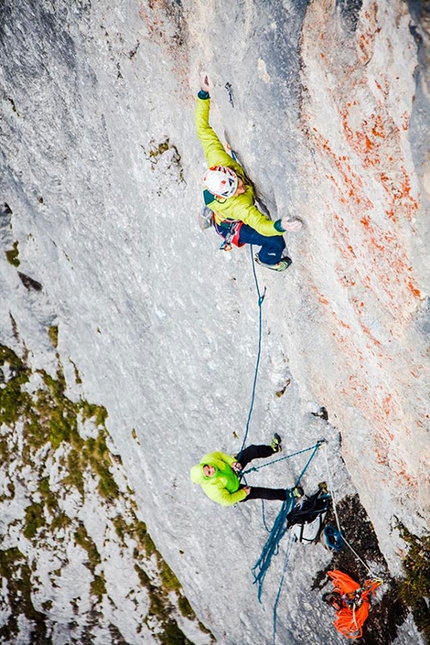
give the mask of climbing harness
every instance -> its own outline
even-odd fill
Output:
[[[218,224],[214,216],[213,220],[213,224],[216,231],[223,239],[223,241],[219,248],[225,251],[231,251],[234,245],[238,247],[244,246],[244,243],[239,243],[240,230],[244,222],[237,220],[224,220]]]

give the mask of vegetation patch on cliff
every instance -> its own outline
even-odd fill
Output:
[[[164,645],[191,645],[177,621],[183,618],[196,621],[202,632],[208,631],[199,623],[174,573],[163,559],[138,514],[139,512],[119,457],[112,455],[108,443],[112,441],[106,427],[108,417],[105,407],[88,402],[84,397],[74,401],[67,395],[68,388],[58,351],[56,372],[54,376],[41,369],[33,371],[25,359],[8,347],[0,346],[0,448],[2,474],[6,482],[0,504],[17,504],[20,493],[21,511],[6,523],[0,536],[0,573],[6,582],[0,599],[9,607],[9,618],[0,630],[0,637],[10,640],[19,637],[20,616],[23,614],[32,626],[32,642],[51,642],[46,640],[47,626],[55,612],[56,594],[64,590],[65,571],[71,564],[71,553],[82,554],[79,557],[86,572],[81,578],[88,579],[87,593],[92,607],[91,614],[102,622],[104,597],[112,605],[115,581],[110,578],[104,562],[116,556],[118,567],[129,567],[137,578],[129,581],[130,590],[127,597],[132,597],[137,610],[140,606],[141,622],[136,631],[141,630],[144,622],[155,638]],[[73,642],[92,638],[98,622],[86,617],[70,621]],[[79,616],[82,591],[70,600],[71,616]],[[35,596],[39,597],[41,577],[45,574],[45,591],[48,596],[35,609]],[[50,590],[45,571],[39,568],[39,559],[55,562],[55,568],[49,571]],[[58,326],[51,326],[47,332],[55,350],[58,346]],[[86,505],[97,518],[88,523],[88,514],[83,510]],[[148,602],[141,607],[138,600],[147,597]],[[16,535],[21,534],[25,542],[16,542]],[[5,547],[15,540],[16,543],[12,548]],[[139,586],[147,596],[138,593]],[[119,634],[117,626],[112,626],[114,632]]]
[[[405,603],[411,608],[417,628],[422,634],[427,644],[430,644],[430,535],[426,535],[419,537],[411,533],[404,525],[399,524],[400,536],[404,539],[408,546],[408,552],[403,561],[405,576],[400,585],[400,596]]]

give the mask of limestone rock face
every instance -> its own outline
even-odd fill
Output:
[[[265,443],[275,430],[283,436],[285,454],[328,440],[303,478],[308,493],[329,477],[337,500],[358,493],[371,521],[392,575],[400,574],[405,547],[396,527],[399,521],[417,535],[428,531],[430,490],[429,467],[429,216],[428,26],[420,3],[375,0],[265,1],[118,0],[114,1],[5,0],[0,7],[1,158],[1,344],[16,351],[35,373],[54,374],[60,360],[69,397],[97,402],[108,411],[106,425],[154,542],[177,575],[192,606],[213,637],[188,624],[183,630],[194,643],[252,644],[272,642],[273,608],[284,563],[284,548],[272,564],[259,605],[251,572],[266,538],[258,501],[227,509],[213,505],[189,479],[189,469],[206,453],[217,449],[233,454],[240,449],[247,424],[258,350],[259,300],[254,278],[265,297],[262,307],[262,349],[247,443]],[[204,158],[193,128],[194,100],[203,70],[211,79],[211,123],[236,151],[272,220],[287,215],[302,219],[302,231],[285,235],[293,265],[282,275],[253,266],[249,248],[222,254],[216,233],[198,228]],[[342,643],[318,591],[309,591],[318,572],[330,565],[331,555],[320,546],[293,545],[284,587],[278,603],[277,643]],[[249,476],[249,484],[292,487],[307,459],[301,456]],[[161,642],[150,628],[125,627],[127,611],[112,611],[108,618],[127,642]],[[407,621],[397,635],[397,645],[421,641],[412,623]],[[2,549],[19,547],[19,533],[2,528]],[[265,507],[268,524],[276,517],[277,505]],[[123,566],[112,548],[110,568]],[[323,404],[328,411],[328,422],[315,415]],[[109,642],[103,629],[92,642]],[[56,630],[52,642],[61,644],[64,633]],[[48,332],[54,327],[59,331],[54,344]],[[15,516],[24,517],[25,502]]]

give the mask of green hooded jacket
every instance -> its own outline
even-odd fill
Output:
[[[209,94],[207,98],[197,97],[195,113],[195,123],[197,135],[202,145],[207,162],[209,168],[220,165],[231,168],[244,183],[246,187],[245,193],[220,201],[213,196],[208,190],[204,190],[204,197],[206,205],[214,212],[218,223],[224,220],[240,220],[264,236],[282,235],[285,231],[282,227],[280,219],[273,222],[258,210],[255,205],[255,195],[253,187],[247,183],[246,177],[243,169],[225,150],[223,145],[209,123],[210,101]]]
[[[190,473],[191,481],[196,484],[200,484],[207,497],[216,502],[224,506],[230,506],[245,499],[247,496],[246,492],[240,488],[240,482],[237,475],[231,466],[236,462],[236,458],[221,452],[214,452],[203,456],[199,464],[191,468]],[[204,476],[203,465],[209,465],[215,467],[215,474],[211,477]]]

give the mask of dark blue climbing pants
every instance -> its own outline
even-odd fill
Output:
[[[236,457],[237,461],[241,464],[243,469],[254,459],[261,458],[266,458],[272,456],[274,453],[272,446],[262,445],[251,445],[240,452]],[[284,501],[286,498],[286,489],[272,489],[260,487],[251,487],[251,491],[244,501],[252,499],[279,500]]]
[[[263,263],[271,265],[276,264],[280,261],[283,252],[286,246],[282,235],[264,236],[251,227],[245,224],[243,224],[240,230],[239,241],[241,243],[250,244],[261,247],[261,248],[258,254],[259,260]]]

